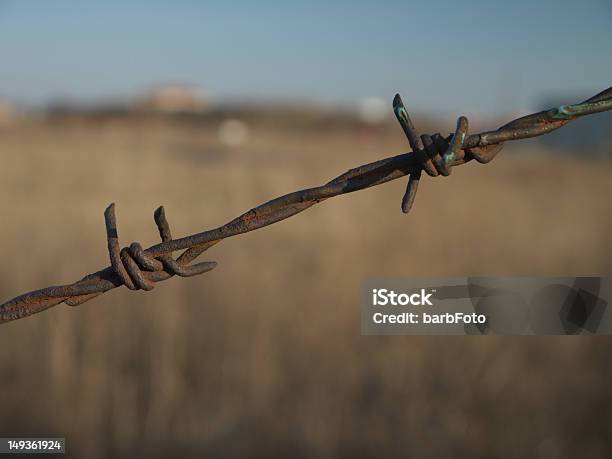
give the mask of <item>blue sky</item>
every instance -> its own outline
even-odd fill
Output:
[[[472,113],[494,113],[529,109],[546,94],[563,93],[586,96],[612,85],[612,7],[609,0],[456,1],[448,0],[411,1],[316,1],[303,2],[259,1],[60,1],[0,0],[0,95],[28,104],[42,104],[61,97],[85,102],[132,96],[148,85],[174,81],[198,84],[209,90],[216,100],[302,101],[329,104],[350,104],[368,95],[390,100],[397,91],[411,107],[436,113],[447,112],[457,113],[468,105]]]

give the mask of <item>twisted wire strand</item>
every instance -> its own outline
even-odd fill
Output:
[[[130,290],[152,290],[156,283],[174,276],[191,277],[210,271],[216,267],[216,262],[190,263],[221,240],[258,229],[288,218],[332,197],[372,187],[409,175],[408,181],[401,205],[402,211],[406,213],[412,208],[423,170],[431,177],[450,176],[453,167],[475,160],[483,165],[493,160],[502,148],[504,142],[543,135],[558,129],[576,118],[612,109],[612,87],[578,104],[565,105],[518,118],[493,131],[468,135],[468,120],[464,117],[458,117],[455,132],[448,136],[419,134],[398,94],[393,101],[394,112],[406,136],[412,151],[353,168],[321,186],[298,191],[279,197],[250,210],[221,227],[173,240],[163,207],[159,207],[153,215],[162,242],[144,250],[137,241],[122,249],[119,243],[114,204],[104,211],[110,266],[91,274],[72,284],[49,287],[20,295],[0,305],[0,323],[27,317],[61,303],[77,306],[123,284]],[[184,250],[175,260],[171,253]]]

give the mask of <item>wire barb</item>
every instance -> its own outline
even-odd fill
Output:
[[[217,262],[203,262],[188,266],[186,266],[173,259],[170,255],[161,255],[159,258],[163,267],[168,273],[182,277],[192,277],[212,270],[217,266]],[[159,230],[160,236],[163,242],[169,241],[172,239],[169,225],[166,219],[165,211],[162,205],[154,212],[154,218]]]
[[[485,164],[493,160],[507,141],[529,138],[549,133],[580,117],[612,109],[612,87],[578,104],[566,105],[532,114],[512,121],[494,131],[468,135],[468,119],[460,116],[454,133],[446,138],[439,134],[419,135],[398,93],[393,100],[393,110],[413,151],[380,160],[354,168],[320,186],[297,191],[274,199],[250,210],[220,227],[174,240],[162,206],[153,214],[162,242],[145,250],[137,241],[122,249],[119,243],[114,203],[104,211],[110,266],[86,276],[73,284],[49,287],[23,294],[0,305],[0,323],[6,322],[26,317],[62,303],[77,306],[121,285],[131,290],[152,290],[156,283],[174,276],[189,277],[210,271],[218,265],[214,261],[189,264],[204,252],[224,239],[262,228],[288,218],[330,198],[376,186],[408,175],[409,179],[402,201],[402,211],[407,212],[412,208],[423,170],[432,177],[449,176],[453,167],[475,160],[479,163]],[[176,260],[172,256],[172,252],[185,250]]]
[[[217,266],[216,262],[204,262],[189,266],[185,266],[175,260],[169,255],[161,255],[157,259],[146,252],[138,242],[134,242],[127,248],[119,249],[119,245],[114,202],[107,207],[104,214],[107,234],[108,251],[112,269],[126,287],[131,290],[141,290],[149,291],[153,289],[155,285],[154,281],[148,278],[146,273],[165,271],[169,276],[176,275],[183,277],[191,277],[212,270]],[[159,207],[154,214],[154,219],[158,228],[162,242],[168,242],[172,239],[169,225],[165,216],[164,207]]]
[[[408,213],[413,206],[421,176],[421,171],[425,170],[428,175],[434,177],[441,175],[450,176],[452,166],[455,161],[463,160],[464,156],[462,149],[467,134],[468,120],[463,116],[458,119],[455,133],[446,140],[439,133],[432,136],[419,134],[408,113],[399,94],[396,94],[393,100],[394,113],[406,136],[415,158],[418,163],[414,171],[410,173],[407,187],[402,199],[401,209],[404,213]],[[500,145],[496,152],[500,150]]]
[[[443,155],[442,162],[447,173],[447,175],[451,175],[452,166],[454,161],[463,159],[463,154],[462,150],[464,142],[466,138],[468,127],[468,121],[466,117],[462,116],[458,118],[455,132],[452,137],[449,146]]]

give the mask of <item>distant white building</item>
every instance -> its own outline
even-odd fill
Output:
[[[207,101],[206,92],[201,88],[193,85],[179,84],[169,84],[154,87],[147,91],[137,102],[137,108],[145,110],[163,113],[197,113],[203,111],[207,105]]]
[[[365,123],[374,125],[379,124],[386,120],[390,112],[392,112],[391,105],[381,98],[375,97],[366,97],[360,100],[358,108],[358,115],[360,120]]]

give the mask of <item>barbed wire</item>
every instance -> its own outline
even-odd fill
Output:
[[[407,138],[412,151],[357,167],[320,186],[290,193],[272,200],[250,210],[224,225],[217,228],[174,240],[162,206],[153,214],[162,242],[144,250],[137,241],[122,249],[119,243],[114,203],[104,211],[109,255],[111,266],[86,276],[73,284],[53,286],[23,294],[0,305],[0,323],[27,317],[61,303],[77,306],[121,285],[133,290],[152,290],[156,284],[173,276],[189,277],[208,272],[216,266],[215,262],[190,263],[204,252],[224,239],[259,229],[293,216],[326,199],[379,185],[409,175],[408,184],[401,203],[402,212],[408,213],[413,205],[422,171],[433,177],[450,175],[453,167],[475,160],[484,164],[490,162],[501,149],[506,141],[529,138],[549,133],[579,117],[612,109],[612,87],[578,104],[565,105],[518,118],[493,131],[468,135],[468,119],[462,116],[458,119],[455,132],[447,137],[439,135],[419,135],[399,95],[395,96],[393,103],[394,112]],[[173,258],[172,253],[185,250],[177,259]]]

